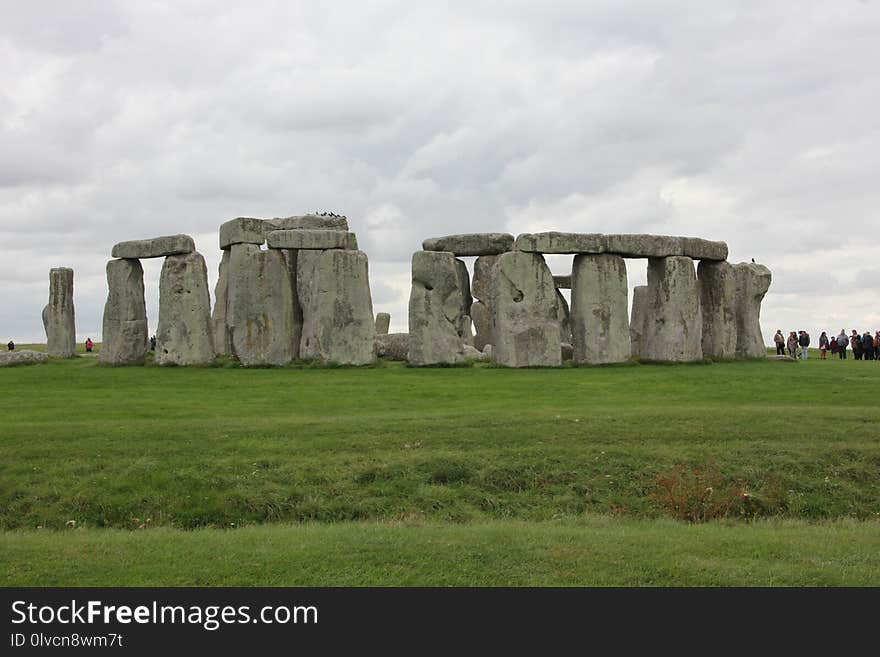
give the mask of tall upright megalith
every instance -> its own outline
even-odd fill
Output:
[[[753,263],[739,263],[733,266],[736,284],[735,303],[737,334],[736,355],[741,358],[766,358],[766,349],[761,331],[760,320],[761,303],[772,281],[772,276],[770,271],[766,266]]]
[[[702,260],[698,266],[698,279],[700,284],[702,317],[702,351],[704,357],[719,360],[728,360],[736,357],[737,339],[736,310],[736,281],[733,267],[727,261],[718,261]]]
[[[600,364],[623,362],[631,358],[631,349],[628,312],[628,287],[626,266],[622,257],[608,254],[576,255],[574,259],[572,275],[572,291],[571,320],[575,363]]]
[[[302,316],[296,294],[295,273],[295,254],[291,256],[279,250],[262,251],[259,245],[247,243],[230,244],[227,271],[227,286],[226,323],[232,355],[244,366],[286,365],[298,356],[302,322]]]
[[[634,286],[630,325],[630,338],[632,357],[641,358],[642,350],[641,346],[647,314],[648,290],[648,285]]]
[[[492,339],[491,332],[491,318],[492,310],[490,306],[490,293],[494,267],[497,261],[498,255],[480,255],[474,262],[473,282],[471,288],[472,294],[475,299],[469,311],[473,323],[474,333],[474,346],[481,351],[486,344],[490,344]]]
[[[641,358],[652,361],[687,362],[702,360],[702,317],[699,284],[695,274],[694,261],[685,255],[659,258],[650,258],[648,269],[647,314],[642,338]]]
[[[206,266],[203,256],[199,252],[165,257],[160,277],[159,317],[156,336],[157,340],[155,355],[156,363],[162,365],[194,365],[211,363],[216,356],[211,320],[211,308]]]
[[[409,304],[409,346],[408,359],[411,364],[417,366],[461,363],[464,359],[462,331],[465,323],[466,309],[470,294],[466,276],[462,278],[460,262],[451,252],[431,251],[415,252],[412,259],[412,283]]]
[[[375,320],[375,331],[377,335],[384,335],[388,334],[390,326],[390,313],[377,313]]]
[[[296,280],[303,321],[300,349],[300,357],[305,360],[317,360],[329,363],[360,365],[371,363],[374,359],[375,327],[369,281],[367,255],[361,251],[342,249],[324,250],[301,250],[297,252]]]
[[[143,277],[143,269],[138,259],[117,259],[109,261],[107,265],[108,297],[105,305],[103,317],[102,344],[98,357],[99,362],[114,365],[143,364],[149,348]]]
[[[42,318],[47,338],[47,350],[50,357],[63,358],[71,358],[75,356],[76,335],[75,330],[75,317],[73,297],[73,285],[74,271],[69,268],[52,268],[49,274],[49,300],[42,312]]]
[[[557,292],[551,272],[541,254],[517,251],[504,253],[498,257],[492,279],[490,300],[493,322],[493,354],[495,362],[509,367],[552,366],[561,366],[560,327]]]
[[[223,251],[219,267],[217,282],[215,286],[214,303],[212,314],[212,326],[214,349],[217,355],[227,356],[232,353],[229,331],[227,325],[228,285],[228,272],[230,257],[230,249],[226,247]]]

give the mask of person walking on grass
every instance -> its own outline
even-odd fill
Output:
[[[808,359],[808,350],[810,343],[810,336],[806,331],[802,330],[803,331],[799,331],[798,342],[801,348],[800,357],[803,361]]]
[[[85,342],[85,348],[87,353],[92,353],[93,348],[94,344],[89,336]]]
[[[798,337],[794,331],[791,331],[788,337],[787,342],[787,347],[790,357],[795,358],[797,357],[797,351],[799,342]]]
[[[8,351],[14,351],[15,347],[15,343],[11,340],[7,343],[7,347]]]
[[[850,343],[853,353],[854,359],[858,361],[862,359],[863,354],[862,350],[861,337],[856,330],[852,329],[850,337]]]
[[[849,340],[849,339],[845,333],[844,329],[841,329],[840,334],[837,336],[836,341],[838,348],[839,359],[846,359],[846,350]]]
[[[873,343],[875,354],[875,362],[880,360],[880,330],[876,331],[873,339]]]
[[[776,348],[776,355],[785,355],[786,340],[781,330],[777,330],[776,334],[774,336],[774,341]]]
[[[875,357],[875,351],[873,341],[873,337],[870,333],[870,331],[865,331],[861,338],[862,348],[864,359],[873,361]]]
[[[829,340],[826,332],[822,330],[819,340],[820,360],[826,360],[826,354],[829,347]]]

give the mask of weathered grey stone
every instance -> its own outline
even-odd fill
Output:
[[[719,360],[732,359],[736,357],[737,338],[736,315],[736,279],[733,267],[727,262],[704,260],[698,264],[698,277],[701,293],[702,325],[702,351],[704,357]]]
[[[231,246],[227,270],[227,292],[226,319],[231,354],[245,366],[285,365],[298,357],[302,325],[302,316],[296,293],[296,254],[278,250],[262,251],[258,245],[241,243]]]
[[[217,282],[215,286],[214,305],[212,316],[212,328],[215,353],[225,356],[232,354],[231,337],[227,325],[228,279],[228,272],[230,257],[230,250],[226,248],[223,252],[220,263]]]
[[[414,253],[412,261],[412,284],[409,305],[409,363],[417,366],[458,363],[464,359],[461,333],[470,290],[463,287],[467,284],[467,274],[463,278],[458,259],[448,252],[422,251]]]
[[[470,276],[466,264],[461,259],[456,259],[455,264],[456,269],[459,279],[459,285],[462,291],[462,312],[463,316],[469,316],[473,300],[470,284]],[[464,336],[465,324],[462,323],[459,330],[460,334]],[[472,327],[468,321],[467,328]]]
[[[399,361],[406,361],[408,357],[409,345],[409,333],[395,333],[393,334],[379,334],[375,336],[375,348],[377,356],[386,360]]]
[[[305,215],[287,217],[285,218],[275,218],[270,220],[266,220],[267,227],[267,231],[278,230],[294,230],[298,229],[317,230],[330,230],[349,231],[349,225],[346,217],[342,216],[325,216],[310,214]]]
[[[469,315],[463,315],[462,318],[460,334],[464,345],[474,346],[474,337],[472,319]]]
[[[572,275],[554,275],[554,283],[558,289],[571,289],[572,283]]]
[[[492,339],[492,321],[490,312],[485,304],[481,301],[477,301],[472,304],[471,309],[471,318],[475,333],[474,338],[474,346],[478,349],[483,349],[486,344],[490,344]]]
[[[262,245],[265,242],[267,230],[266,222],[260,218],[239,217],[221,224],[219,231],[219,242],[220,248],[224,250],[229,248],[233,244],[245,243]]]
[[[112,250],[112,257],[123,259],[135,259],[156,258],[195,252],[194,239],[186,234],[157,237],[150,239],[121,242],[115,245]]]
[[[560,340],[564,343],[572,344],[572,329],[570,307],[564,295],[557,289],[558,313],[558,317],[560,324]]]
[[[604,236],[605,252],[626,257],[639,258],[649,258],[654,257],[658,258],[682,255],[682,247],[681,238],[672,236],[662,236],[643,234],[610,234]]]
[[[772,276],[770,271],[766,266],[752,263],[738,263],[732,267],[735,273],[736,287],[735,307],[737,332],[737,345],[736,352],[738,358],[765,358],[766,350],[760,324],[761,303],[772,281]]]
[[[573,360],[574,356],[574,350],[573,345],[569,343],[564,342],[560,344],[561,350],[561,357],[563,361]]]
[[[725,242],[717,241],[712,241],[700,238],[682,237],[680,239],[682,247],[682,251],[681,255],[689,257],[696,260],[719,261],[726,261],[728,254],[728,247]]]
[[[386,313],[377,313],[375,321],[375,331],[377,335],[388,334],[390,325],[390,314]]]
[[[349,232],[346,238],[345,249],[354,251],[359,250],[358,245],[356,234]]]
[[[295,230],[282,230],[272,231],[267,234],[267,245],[271,249],[316,250],[345,249],[348,244],[348,233],[343,231],[330,230],[293,229]]]
[[[488,344],[483,347],[482,352],[486,357],[487,360],[493,360],[493,344]]]
[[[73,297],[73,287],[74,271],[69,268],[52,268],[49,274],[49,302],[42,312],[42,318],[47,337],[47,349],[50,356],[57,358],[71,358],[75,356],[76,339],[75,326],[75,315]]]
[[[693,260],[682,256],[663,258],[650,258],[648,269],[647,313],[641,344],[641,358],[652,361],[686,362],[702,360],[702,317],[699,285],[695,273]]]
[[[301,359],[362,366],[374,361],[374,348],[375,328],[369,281],[367,256],[360,250],[298,251],[297,284],[303,312],[303,327],[300,350]]]
[[[493,268],[497,261],[498,256],[491,255],[477,257],[474,263],[474,270],[472,290],[472,296],[485,304],[489,301]]]
[[[510,367],[545,366],[557,366],[561,364],[560,338],[561,332],[557,292],[551,272],[540,254],[516,251],[502,254],[498,259],[492,283],[490,303],[493,310],[493,353],[495,362]]]
[[[485,361],[489,360],[490,356],[477,349],[471,345],[464,344],[464,358],[468,360]]]
[[[143,271],[140,261],[136,259],[120,259],[109,261],[106,268],[108,284],[108,297],[104,307],[101,351],[97,354],[99,362],[112,365],[142,364],[149,349],[148,332],[144,292]]]
[[[514,236],[504,233],[476,233],[472,234],[460,234],[428,239],[423,242],[423,250],[430,251],[450,252],[458,256],[472,256],[493,255],[511,251],[514,245]]]
[[[531,234],[522,234],[517,237],[515,245],[516,250],[549,254],[576,254],[580,253],[593,254],[603,253],[606,245],[603,234],[567,233],[556,231]]]
[[[648,314],[648,285],[636,286],[633,290],[633,295],[632,310],[630,324],[630,332],[631,350],[634,357],[641,358],[642,352],[641,348],[646,319]]]
[[[196,253],[165,257],[160,277],[159,317],[156,336],[157,342],[155,353],[156,363],[162,365],[198,365],[211,363],[216,357],[211,320],[211,306],[207,278],[207,270],[203,255]]]
[[[572,297],[571,318],[574,354],[574,362],[581,364],[602,364],[624,362],[631,358],[631,345],[628,316],[628,287],[626,267],[622,257],[609,254],[579,255],[574,258],[572,278]]]
[[[11,352],[7,351],[0,352],[0,367],[9,367],[21,365],[30,365],[48,362],[49,354],[25,349],[20,349]]]

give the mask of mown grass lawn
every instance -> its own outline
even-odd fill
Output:
[[[880,538],[880,363],[811,360],[805,363],[747,362],[697,365],[511,370],[490,367],[415,369],[396,364],[356,369],[105,368],[90,357],[0,371],[0,526],[11,583],[126,583],[125,564],[165,562],[164,569],[130,570],[130,584],[165,583],[622,583],[877,583]],[[678,513],[661,484],[679,473],[686,500],[728,519],[722,524],[691,525],[667,520]],[[249,551],[278,566],[276,575],[221,567]],[[290,551],[298,544],[303,555],[331,554],[332,569],[304,569]],[[485,568],[462,569],[463,551],[470,544],[487,546]],[[376,552],[353,549],[340,554],[333,545],[359,546],[369,538]],[[398,554],[402,563],[399,576],[381,564]],[[639,549],[625,550],[619,535],[630,536]],[[789,575],[768,579],[770,566]],[[810,553],[809,545],[828,547],[824,553]],[[67,570],[66,558],[85,570]],[[306,579],[296,580],[286,562]],[[693,500],[711,487],[709,498]]]

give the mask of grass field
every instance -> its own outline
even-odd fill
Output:
[[[880,363],[811,360],[805,363],[749,362],[676,366],[647,365],[549,370],[509,370],[484,366],[422,370],[395,364],[358,369],[108,368],[87,358],[0,370],[0,537],[7,584],[153,584],[880,584]],[[713,519],[700,525],[675,518]]]

